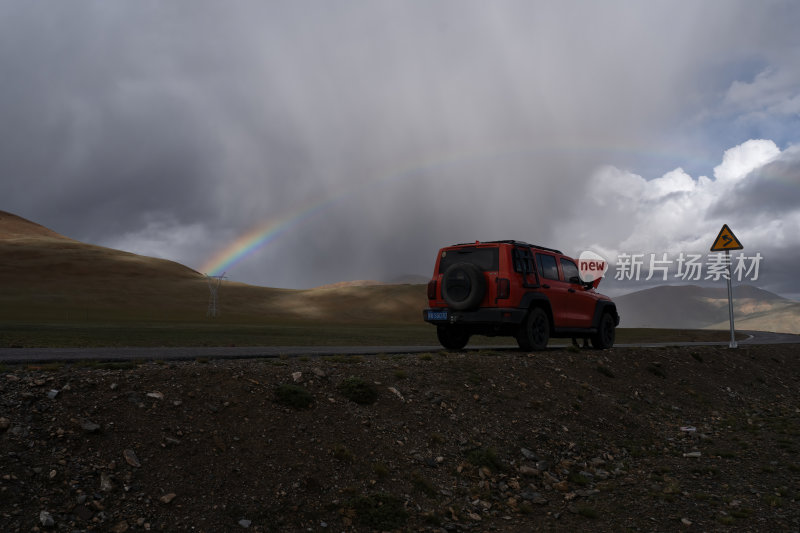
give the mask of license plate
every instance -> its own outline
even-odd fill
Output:
[[[428,310],[427,313],[427,320],[432,321],[446,321],[448,318],[448,311],[432,311]]]

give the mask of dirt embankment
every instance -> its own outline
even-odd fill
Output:
[[[369,531],[374,530],[495,531],[715,531],[737,526],[746,531],[792,531],[800,528],[800,345],[780,345],[730,350],[718,347],[548,351],[540,353],[437,353],[424,355],[150,363],[123,368],[101,364],[33,368],[7,366],[0,373],[0,527],[3,531]]]

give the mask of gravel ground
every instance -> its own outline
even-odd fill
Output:
[[[616,348],[608,351],[565,349],[538,353],[484,352],[160,362],[55,364],[37,366],[5,365],[0,372],[0,527],[1,531],[581,531],[799,531],[800,525],[800,345],[725,347]]]

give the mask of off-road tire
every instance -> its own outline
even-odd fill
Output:
[[[529,313],[526,319],[521,326],[516,336],[520,349],[527,351],[536,351],[546,349],[549,340],[550,332],[550,323],[546,312],[540,307],[534,307]]]
[[[466,328],[459,326],[437,326],[437,336],[442,346],[447,349],[452,350],[462,350],[467,344],[470,337],[470,333]]]
[[[604,312],[599,323],[597,333],[591,336],[591,343],[593,348],[598,349],[608,349],[612,347],[615,341],[615,321],[610,312]]]
[[[483,299],[486,289],[486,282],[482,271],[474,264],[462,262],[451,265],[443,274],[441,291],[443,297],[449,308],[459,311],[466,311],[478,308]]]

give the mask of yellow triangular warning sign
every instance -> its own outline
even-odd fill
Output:
[[[710,250],[716,252],[716,251],[735,250],[743,249],[743,246],[726,224],[724,224],[713,244]]]

